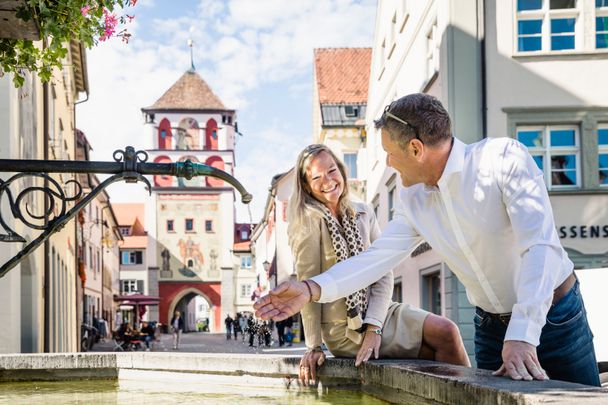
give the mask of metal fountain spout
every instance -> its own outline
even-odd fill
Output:
[[[183,177],[189,180],[197,176],[207,176],[221,179],[237,189],[241,196],[242,203],[249,204],[253,197],[234,176],[215,167],[189,161],[170,163],[161,163],[147,162],[148,154],[144,151],[137,151],[130,145],[123,150],[116,150],[113,155],[114,162],[47,160],[20,160],[0,159],[0,173],[11,173],[8,179],[0,178],[0,203],[5,196],[13,218],[9,221],[0,210],[0,242],[26,242],[25,238],[13,229],[13,223],[20,222],[27,227],[43,231],[19,252],[0,267],[0,278],[19,263],[30,253],[61,228],[110,184],[119,181],[130,183],[142,182],[146,184],[148,191],[152,193],[152,186],[146,177],[155,175]],[[49,173],[95,173],[112,175],[84,195],[82,185],[76,180],[69,180],[61,184]],[[27,196],[33,193],[42,193],[50,207],[41,213],[33,213],[27,205]],[[43,180],[46,186],[17,187],[20,180],[28,176]],[[17,189],[11,192],[11,186]]]
[[[241,195],[241,199],[242,203],[247,204],[251,202],[253,197],[236,178],[226,172],[211,166],[199,163],[194,163],[187,159],[186,161],[177,163],[177,169],[178,171],[177,176],[186,178],[188,180],[197,176],[202,176],[218,178],[232,185]]]

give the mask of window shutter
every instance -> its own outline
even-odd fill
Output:
[[[137,292],[141,293],[142,295],[144,292],[144,281],[142,280],[137,280]]]

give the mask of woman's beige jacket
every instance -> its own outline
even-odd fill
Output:
[[[333,355],[332,345],[343,347],[344,339],[349,339],[358,345],[362,342],[363,335],[347,328],[347,315],[345,298],[329,303],[309,303],[301,311],[307,348],[311,348],[321,345],[323,340]],[[298,280],[308,279],[329,269],[337,260],[329,232],[325,222],[322,217],[318,217],[313,220],[310,228],[298,230],[299,235],[290,235]],[[393,288],[393,274],[391,272],[369,287],[369,305],[363,322],[383,327],[392,296]],[[358,227],[362,237],[365,250],[379,236],[380,232],[376,218],[371,208],[363,203],[353,203],[354,207],[359,214]]]

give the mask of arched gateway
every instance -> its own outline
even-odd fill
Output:
[[[183,315],[186,326],[186,331],[195,331],[194,325],[198,320],[195,315],[195,310],[193,307],[195,296],[201,296],[206,300],[210,309],[209,320],[209,332],[217,332],[221,331],[221,302],[220,291],[221,287],[219,283],[210,283],[206,284],[173,283],[169,284],[162,284],[159,286],[161,299],[159,311],[160,313],[160,322],[168,326],[175,310],[179,310]]]

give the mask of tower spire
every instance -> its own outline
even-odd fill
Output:
[[[191,65],[190,71],[194,72],[195,70],[195,68],[193,58],[193,42],[192,38],[189,38],[188,41],[188,46],[190,47]]]

